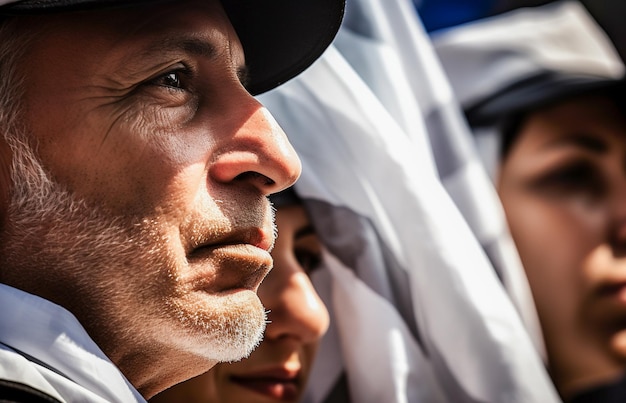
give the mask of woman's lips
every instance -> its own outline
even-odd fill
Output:
[[[584,303],[582,310],[583,317],[595,326],[603,329],[607,329],[612,332],[618,329],[623,329],[626,322],[626,283],[622,281],[607,282],[597,287],[594,291]]]
[[[618,297],[619,298],[626,302],[626,282],[615,282],[613,283],[605,284],[599,288],[599,292],[600,296]]]
[[[269,371],[262,374],[239,376],[235,376],[231,377],[231,381],[245,388],[272,398],[276,400],[285,401],[294,401],[300,396],[300,388],[297,373],[280,370],[278,371]]]
[[[233,380],[241,386],[277,400],[288,401],[294,401],[298,396],[298,386],[292,381],[284,381],[268,379],[248,379],[244,380]]]

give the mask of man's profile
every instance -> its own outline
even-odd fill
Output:
[[[237,360],[249,354],[262,336],[266,316],[255,290],[273,264],[269,253],[274,241],[273,216],[266,196],[290,186],[299,176],[300,163],[286,137],[270,115],[250,94],[265,91],[296,75],[316,59],[332,39],[341,20],[342,1],[233,1],[203,0],[163,1],[0,1],[0,130],[3,136],[0,141],[0,306],[15,308],[0,315],[0,392],[17,385],[62,401],[139,401],[207,370],[219,361]]]

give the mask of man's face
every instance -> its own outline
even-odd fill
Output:
[[[250,352],[262,335],[266,317],[255,291],[272,264],[269,252],[274,240],[272,215],[265,195],[291,185],[300,173],[300,162],[277,123],[243,88],[245,59],[241,45],[218,1],[174,1],[161,6],[26,19],[25,24],[41,32],[25,55],[25,107],[23,116],[27,141],[37,146],[35,155],[50,181],[36,174],[38,162],[29,163],[28,153],[21,159],[24,169],[15,170],[13,197],[2,235],[2,281],[56,302],[74,313],[93,339],[146,397],[208,368],[217,361],[238,359]],[[30,175],[31,186],[23,185]]]

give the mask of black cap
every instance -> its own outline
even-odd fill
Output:
[[[249,81],[247,88],[251,94],[257,95],[271,89],[296,76],[314,62],[332,42],[340,26],[343,16],[345,0],[220,0],[242,43],[249,72]],[[135,5],[164,2],[162,0],[0,0],[0,15],[25,15],[125,7]]]
[[[596,76],[570,73],[545,72],[517,82],[494,93],[489,97],[466,108],[465,113],[469,123],[472,127],[490,125],[507,117],[540,109],[579,95],[604,91],[615,97],[622,97],[626,94],[625,79],[611,79]]]

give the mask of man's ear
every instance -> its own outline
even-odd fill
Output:
[[[8,207],[10,195],[10,191],[12,186],[11,174],[12,168],[12,151],[3,136],[0,136],[0,227],[3,226]]]

